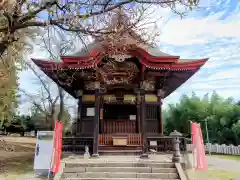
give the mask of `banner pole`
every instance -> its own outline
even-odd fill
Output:
[[[191,138],[191,142],[192,148],[191,146],[192,152],[192,156],[193,170],[193,180],[197,179],[196,178],[196,173],[195,175],[196,171],[195,162],[196,164],[195,159],[196,154],[195,153],[196,149],[194,144],[193,143],[193,138],[192,127],[192,123],[194,123],[190,120],[189,119],[190,126],[189,130],[190,129]]]
[[[56,136],[56,132],[55,134],[57,128],[56,127],[57,123],[56,125],[56,121],[55,123],[54,131],[53,138],[53,142],[52,146],[53,144],[53,149],[51,157],[50,166],[48,173],[48,175],[47,180],[51,179],[50,178],[50,175],[53,164],[53,160],[54,156],[55,152],[54,154],[55,150],[55,145],[56,141],[55,143]]]
[[[190,131],[191,144],[192,148],[191,146],[192,152],[192,161],[194,170],[195,172],[195,152],[194,154],[195,149],[194,145],[192,139],[193,141],[192,127],[192,123],[193,123],[190,119],[189,122],[190,126],[189,124],[190,128],[189,127]]]
[[[206,133],[208,148],[208,152],[209,150],[208,154],[211,155],[211,150],[209,138],[208,128],[208,124],[207,119],[204,120],[205,124]]]

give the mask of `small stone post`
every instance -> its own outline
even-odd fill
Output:
[[[174,138],[172,139],[173,147],[173,153],[172,162],[179,162],[181,161],[180,146],[180,142],[179,137],[183,136],[182,135],[182,134],[175,130],[171,133],[170,132],[170,137]]]
[[[90,155],[89,151],[89,147],[87,146],[85,146],[85,148],[84,159],[89,159]]]

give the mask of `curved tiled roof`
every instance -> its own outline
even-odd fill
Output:
[[[100,43],[95,41],[89,44],[85,47],[82,48],[78,51],[72,54],[67,55],[69,56],[78,57],[82,57],[89,56],[89,53],[95,49],[97,49],[101,47]],[[173,56],[174,58],[174,55],[171,55],[166,53],[162,51],[157,47],[152,47],[148,46],[145,50],[151,55],[154,56],[159,57],[163,56],[161,57],[169,57]]]

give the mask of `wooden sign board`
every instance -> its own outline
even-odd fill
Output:
[[[129,118],[131,120],[136,120],[136,115],[130,115]]]
[[[87,108],[87,115],[88,117],[92,117],[95,116],[95,108]]]
[[[157,141],[150,141],[150,146],[157,146]]]
[[[122,145],[127,145],[127,137],[112,137],[113,139],[113,145],[119,145],[117,146]]]

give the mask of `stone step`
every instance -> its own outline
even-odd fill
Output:
[[[83,173],[64,173],[62,176],[62,178],[97,178],[101,177],[102,178],[140,178],[157,179],[175,179],[179,178],[178,174],[176,173],[142,173],[124,172],[85,172]]]
[[[160,168],[173,168],[175,167],[174,163],[170,163],[146,162],[133,162],[129,161],[131,162],[97,162],[66,162],[65,167],[65,168],[69,168],[86,167],[143,167]]]
[[[125,156],[128,155],[140,155],[142,154],[142,150],[99,150],[99,154],[102,156],[105,155],[110,156],[125,155]]]
[[[177,172],[176,168],[167,168],[143,167],[75,167],[73,168],[64,168],[63,172],[66,173],[75,173],[92,172],[127,172],[144,173],[175,173]]]
[[[126,146],[122,146],[106,145],[100,145],[99,148],[99,154],[102,155],[114,156],[119,155],[140,155],[142,152],[142,146],[136,145],[128,146],[130,145]]]
[[[151,178],[152,179],[144,178],[104,178],[98,177],[100,178],[69,178],[59,179],[62,180],[182,180],[180,179],[158,179],[160,178],[155,179]]]

